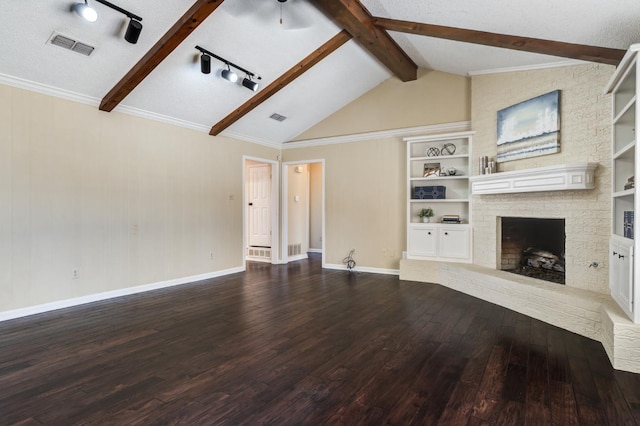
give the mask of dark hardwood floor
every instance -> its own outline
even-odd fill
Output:
[[[399,281],[397,277],[321,270],[319,258],[284,265],[251,264],[245,273],[0,323],[0,424],[125,424],[275,424],[317,424],[578,425],[624,425],[640,423],[640,375],[613,370],[601,344],[480,300],[437,285]]]

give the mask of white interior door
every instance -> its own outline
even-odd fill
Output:
[[[249,180],[248,189],[249,195],[248,199],[249,205],[248,211],[249,225],[249,246],[271,247],[271,165],[265,164],[253,165],[248,167],[248,174]]]

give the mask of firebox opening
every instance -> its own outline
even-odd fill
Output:
[[[565,284],[565,219],[526,218],[516,217],[501,217],[501,269],[507,271],[560,284]]]

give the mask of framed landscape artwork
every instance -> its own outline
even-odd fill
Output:
[[[511,106],[497,112],[497,162],[503,162],[557,153],[560,149],[560,126],[559,105],[560,91],[556,90]]]

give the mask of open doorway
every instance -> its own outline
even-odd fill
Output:
[[[244,178],[243,202],[244,256],[245,260],[278,263],[278,201],[279,197],[278,188],[279,184],[278,167],[278,162],[264,159],[248,157],[244,156],[243,160]]]
[[[321,253],[323,267],[325,256],[325,247],[324,230],[325,226],[324,211],[324,160],[306,160],[308,161],[289,162],[283,163],[282,171],[283,175],[283,194],[282,209],[283,223],[282,231],[283,263],[291,261],[307,258],[308,253]]]

